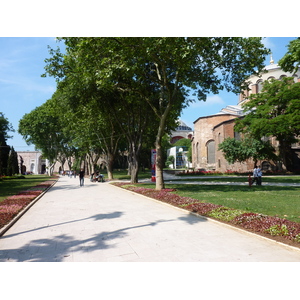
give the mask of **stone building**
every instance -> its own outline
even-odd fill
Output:
[[[170,137],[170,143],[173,144],[177,142],[179,140],[183,138],[192,139],[193,133],[193,132],[192,128],[186,125],[182,120],[178,120],[179,124],[175,131],[172,131]]]
[[[245,163],[241,163],[229,164],[224,157],[222,151],[218,151],[218,144],[228,137],[235,138],[239,138],[239,134],[234,131],[235,118],[242,118],[244,114],[241,106],[248,98],[253,93],[258,93],[261,91],[263,81],[273,78],[280,80],[284,76],[290,77],[295,76],[295,82],[300,82],[300,70],[294,75],[287,72],[283,72],[277,64],[271,59],[270,65],[265,67],[265,71],[259,76],[253,75],[248,78],[249,86],[249,90],[245,91],[239,95],[237,105],[232,105],[222,109],[221,111],[213,115],[198,118],[194,123],[194,135],[192,141],[192,165],[194,169],[213,170],[224,172],[228,170],[241,172],[245,172],[253,169],[253,161],[250,160]],[[300,161],[300,143],[293,145],[293,149],[295,153],[295,163],[298,164],[297,155]],[[259,162],[265,170],[270,168],[270,162],[266,161]],[[271,141],[276,148],[277,142],[273,137]]]
[[[18,151],[17,153],[19,166],[22,174],[44,174],[46,171],[46,165],[47,167],[48,161],[47,160],[42,158],[42,156],[41,152],[37,151]]]

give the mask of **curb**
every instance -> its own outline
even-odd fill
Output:
[[[19,212],[10,222],[0,229],[0,239],[18,220],[39,200],[39,199],[43,197],[46,192],[56,184],[57,180],[56,180],[47,188],[30,203]]]
[[[168,206],[179,210],[183,212],[191,214],[199,218],[205,219],[205,220],[217,223],[218,224],[227,226],[227,227],[244,233],[250,235],[255,236],[262,239],[275,243],[275,244],[283,246],[291,250],[298,251],[299,253],[300,249],[300,248],[283,243],[267,237],[258,234],[232,225],[219,221],[215,219],[192,212],[176,206],[170,204],[141,194],[137,193],[133,191],[122,188],[123,190],[127,191],[127,192],[141,196],[148,199]],[[112,184],[112,186],[116,187],[117,188],[121,188],[121,187],[116,186]]]

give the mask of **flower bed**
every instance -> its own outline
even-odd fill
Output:
[[[3,200],[0,204],[0,228],[4,226],[10,222],[14,217],[28,205],[38,196],[44,192],[48,188],[53,184],[53,180],[49,180],[41,183],[27,190],[19,192],[17,195],[9,196]]]
[[[225,207],[223,206],[210,203],[205,203],[195,199],[187,197],[183,197],[173,193],[177,189],[166,189],[159,191],[150,188],[138,187],[128,184],[119,182],[113,184],[119,187],[124,188],[144,195],[156,199],[201,215],[215,219],[249,231],[257,233],[284,243],[300,247],[300,223],[298,223],[276,217],[263,215]]]

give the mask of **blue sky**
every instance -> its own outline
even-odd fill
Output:
[[[14,137],[6,142],[13,147],[17,151],[21,151],[34,150],[34,146],[28,146],[22,137],[17,132],[19,120],[27,113],[51,98],[52,95],[56,88],[56,84],[54,78],[42,78],[41,75],[44,71],[45,64],[44,60],[49,57],[48,44],[53,48],[59,46],[54,37],[0,37],[0,110],[13,126],[16,131],[11,133]],[[181,119],[189,126],[193,128],[193,122],[200,117],[213,114],[218,112],[227,105],[236,105],[239,97],[233,93],[222,92],[217,95],[209,95],[206,102],[198,101],[192,104],[182,112]],[[278,38],[264,38],[264,44],[272,50],[275,63],[286,53],[288,43],[295,38],[284,37]],[[269,65],[270,57],[266,58],[266,65]]]

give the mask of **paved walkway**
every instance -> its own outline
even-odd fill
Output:
[[[0,239],[0,262],[144,262],[193,262],[197,261],[208,262],[300,262],[300,251],[214,221],[205,219],[176,208],[113,186],[108,183],[92,183],[86,178],[84,187],[80,187],[78,178],[61,177],[58,182],[11,227]]]

